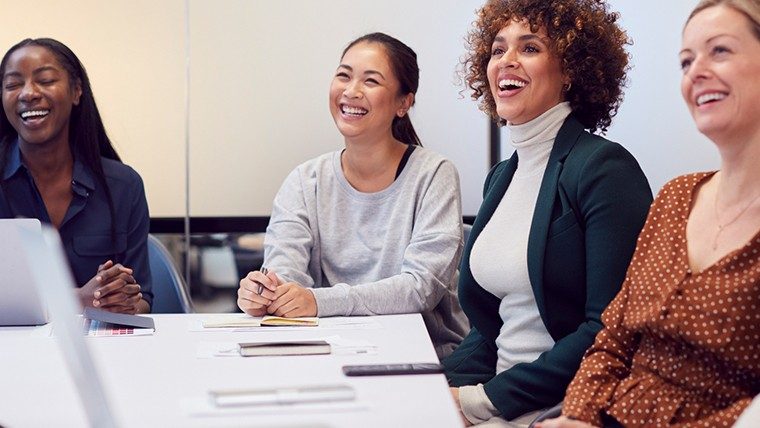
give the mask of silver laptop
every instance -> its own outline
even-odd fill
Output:
[[[45,307],[44,296],[38,293],[32,274],[35,268],[33,260],[26,257],[20,249],[22,243],[21,230],[28,232],[28,238],[42,243],[41,226],[37,219],[0,219],[0,326],[21,326],[40,325],[48,322],[48,315]]]
[[[91,427],[117,427],[116,422],[106,397],[105,390],[101,381],[85,340],[81,318],[77,316],[81,312],[81,308],[74,295],[75,284],[57,230],[44,224],[40,230],[34,231],[20,228],[19,233],[22,251],[16,251],[29,261],[34,261],[34,269],[31,269],[33,282],[40,294],[44,291],[53,323],[55,335],[75,384]]]

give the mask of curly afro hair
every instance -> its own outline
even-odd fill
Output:
[[[619,14],[611,12],[604,0],[491,0],[478,12],[478,16],[466,38],[467,54],[463,60],[462,76],[466,84],[472,91],[472,100],[480,100],[480,108],[495,120],[504,123],[497,115],[495,102],[488,83],[487,68],[491,55],[491,47],[497,33],[512,21],[526,21],[534,33],[545,28],[553,51],[560,59],[563,72],[570,78],[571,86],[565,96],[576,118],[591,132],[606,132],[623,98],[623,88],[626,82],[629,58],[624,46],[631,43],[626,33],[618,25]]]

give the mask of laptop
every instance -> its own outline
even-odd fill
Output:
[[[25,239],[36,240],[42,243],[41,225],[38,219],[0,219],[0,326],[28,326],[45,324],[49,321],[43,294],[39,294],[31,273],[36,269],[36,258],[28,258],[19,250],[22,245],[21,231],[29,232]]]
[[[54,334],[62,351],[67,366],[70,372],[87,417],[90,427],[118,427],[107,399],[105,390],[85,341],[81,318],[77,316],[81,312],[81,308],[74,295],[75,285],[59,235],[55,229],[47,225],[42,225],[40,231],[39,222],[37,230],[22,228],[18,229],[21,251],[16,251],[22,257],[29,261],[34,261],[34,269],[31,269],[34,284],[38,290],[43,290],[47,298],[48,309],[54,325]]]

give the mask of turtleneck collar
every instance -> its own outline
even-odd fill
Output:
[[[510,135],[511,144],[517,152],[519,161],[516,175],[529,175],[543,170],[545,166],[559,130],[572,110],[568,102],[562,102],[553,107],[531,121],[518,125],[507,125]]]

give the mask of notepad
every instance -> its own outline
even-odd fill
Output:
[[[318,326],[319,322],[319,317],[307,317],[289,318],[274,316],[265,316],[262,318],[253,318],[247,317],[243,318],[237,317],[203,322],[203,328],[235,328],[258,327],[296,326]]]
[[[312,341],[287,341],[263,342],[239,343],[239,349],[241,356],[247,357],[260,356],[280,356],[303,355],[310,355],[331,354],[331,345],[327,342],[323,340],[314,340]]]

